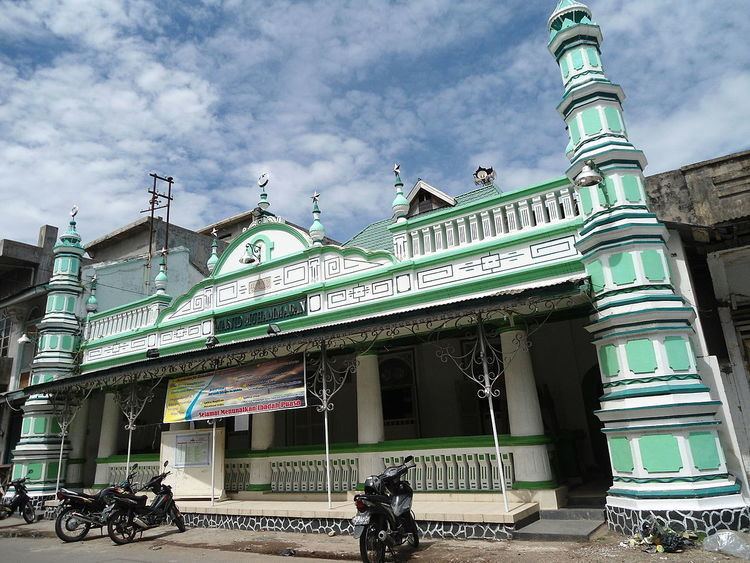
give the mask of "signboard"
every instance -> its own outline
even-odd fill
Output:
[[[192,433],[188,434],[181,434],[176,436],[175,460],[173,464],[177,467],[198,467],[210,465],[210,435],[206,433]]]
[[[271,323],[278,321],[305,315],[307,314],[306,303],[306,299],[303,298],[249,311],[224,316],[215,318],[214,322],[215,326],[215,333],[219,334]]]
[[[170,380],[165,401],[164,423],[172,423],[230,417],[238,415],[306,407],[306,385],[304,357],[300,354],[286,358],[265,362],[258,364],[220,370],[210,375],[184,377]]]

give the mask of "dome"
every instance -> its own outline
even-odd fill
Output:
[[[552,39],[556,33],[562,29],[578,24],[593,24],[591,11],[586,5],[576,0],[560,0],[548,21],[548,26],[550,30],[550,39]]]

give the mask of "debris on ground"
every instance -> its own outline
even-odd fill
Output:
[[[722,530],[709,537],[703,542],[703,546],[706,551],[717,552],[737,557],[746,560],[750,560],[750,533],[727,530]]]
[[[280,554],[281,556],[294,557],[296,554],[296,550],[295,550],[291,548],[285,548]]]
[[[628,547],[630,548],[641,547],[641,550],[647,553],[682,553],[688,548],[694,547],[701,541],[702,537],[694,532],[689,531],[679,532],[672,530],[667,524],[663,524],[658,521],[649,520],[642,524],[640,533],[636,533],[627,540],[619,543],[620,547]]]

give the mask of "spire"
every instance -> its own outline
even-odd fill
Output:
[[[309,233],[315,245],[321,245],[325,235],[325,229],[323,225],[319,220],[321,213],[318,203],[320,195],[316,190],[311,198],[313,202],[313,206],[312,210],[313,220],[312,224],[309,229]]]
[[[560,0],[548,21],[548,27],[550,31],[550,41],[562,30],[578,25],[596,25],[592,20],[592,14],[589,8],[584,4],[576,0]]]
[[[65,246],[78,248],[82,248],[80,235],[77,231],[75,218],[79,210],[78,206],[74,205],[71,210],[70,215],[71,217],[68,228],[61,236],[59,241],[56,246],[61,247]]]
[[[213,272],[219,259],[217,252],[218,245],[218,241],[217,232],[216,228],[214,227],[211,233],[213,237],[211,245],[211,255],[207,261],[207,266],[209,273]]]
[[[403,193],[403,183],[400,177],[400,166],[397,162],[394,166],[393,170],[395,177],[395,181],[394,186],[396,190],[396,195],[392,203],[393,217],[398,222],[404,222],[409,209],[409,204]]]
[[[268,173],[263,173],[258,179],[257,183],[261,191],[260,198],[258,202],[258,206],[261,210],[265,211],[270,206],[270,202],[268,200],[268,195],[265,189],[268,185],[270,180]]]
[[[155,278],[155,282],[156,292],[154,292],[158,295],[167,295],[166,290],[168,279],[166,268],[166,250],[165,247],[162,251],[162,257],[160,261],[159,271]]]
[[[91,280],[90,294],[86,302],[86,308],[88,315],[90,315],[97,312],[98,308],[98,304],[96,296],[97,282],[97,278],[95,273]]]

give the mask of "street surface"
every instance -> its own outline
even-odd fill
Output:
[[[192,528],[181,534],[170,525],[146,531],[143,537],[128,545],[118,546],[94,529],[83,542],[65,544],[54,535],[53,521],[45,520],[27,526],[18,516],[0,521],[0,563],[82,562],[132,563],[145,562],[204,562],[220,563],[233,561],[268,562],[308,562],[359,561],[358,542],[349,536],[334,536],[273,532],[250,532],[235,530]],[[589,543],[518,541],[472,541],[421,539],[419,551],[398,550],[398,560],[425,563],[499,563],[503,562],[580,563],[618,562],[629,563],[693,562],[698,563],[737,560],[726,556],[694,549],[682,554],[650,554],[642,552],[640,548],[629,548],[618,545],[624,538],[609,533],[605,533]],[[285,552],[290,550],[294,550],[294,556],[281,556]]]

